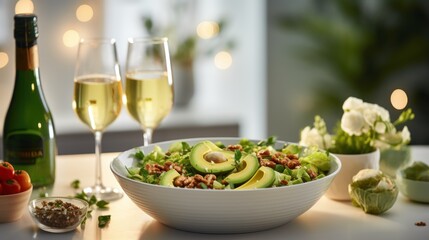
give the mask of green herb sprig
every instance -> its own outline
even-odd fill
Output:
[[[238,169],[239,167],[241,162],[242,152],[239,150],[235,150],[234,155],[235,166],[238,171]]]
[[[98,200],[93,194],[90,198],[83,190],[81,193],[77,193],[75,196],[75,197],[83,200],[87,202],[88,202],[90,209],[94,204],[97,208],[102,209],[107,209],[108,207],[109,202],[108,202],[104,200]]]
[[[111,215],[100,215],[102,216],[98,216],[98,226],[99,228],[103,228],[107,226],[108,226],[108,223],[109,225],[111,219]]]
[[[71,186],[73,189],[79,189],[80,187],[80,180],[76,179],[77,180],[72,181]]]
[[[77,193],[76,193],[74,197],[85,201],[89,204],[89,208],[87,213],[81,223],[81,229],[85,229],[86,222],[88,218],[92,218],[92,212],[95,206],[98,209],[104,210],[109,208],[109,202],[102,199],[98,200],[94,195],[90,196],[89,196],[82,190],[81,192]],[[72,188],[77,189],[79,188],[80,181],[78,180],[74,180],[70,185]],[[107,220],[107,218],[102,218],[103,220],[101,225],[102,227],[101,228],[106,226],[110,220],[110,214]],[[99,228],[100,226],[100,215],[99,220]]]

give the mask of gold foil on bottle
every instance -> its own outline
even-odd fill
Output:
[[[39,67],[38,49],[37,45],[35,45],[29,48],[16,48],[16,69],[19,70],[33,70]]]

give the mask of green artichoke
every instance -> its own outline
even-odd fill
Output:
[[[352,182],[348,187],[349,193],[352,199],[352,203],[356,206],[362,208],[365,213],[374,214],[380,214],[388,210],[393,206],[396,201],[398,194],[398,190],[395,182],[390,178],[379,170],[371,169],[364,169],[360,171],[353,177]]]

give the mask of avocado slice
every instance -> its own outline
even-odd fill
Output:
[[[232,184],[240,184],[245,182],[248,180],[255,174],[259,167],[259,162],[256,156],[252,154],[249,154],[242,159],[240,165],[243,165],[239,167],[243,167],[240,171],[229,174],[224,180],[229,183]]]
[[[176,178],[181,175],[174,169],[170,169],[170,170],[165,172],[160,176],[160,180],[159,184],[165,186],[174,187],[174,185],[173,183],[175,179]]]
[[[204,141],[195,145],[192,149],[190,155],[190,164],[198,171],[204,173],[222,173],[230,171],[234,169],[235,167],[234,152],[224,150],[220,148],[211,141]]]
[[[243,190],[261,188],[266,188],[272,186],[273,183],[275,179],[275,174],[273,169],[265,166],[261,166],[252,177],[249,181],[245,182],[244,184],[234,189],[239,190]]]

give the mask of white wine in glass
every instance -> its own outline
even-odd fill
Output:
[[[101,159],[101,143],[103,131],[119,116],[122,106],[122,88],[115,42],[113,39],[82,39],[79,45],[77,63],[76,65],[74,83],[73,108],[79,119],[94,133],[95,139],[96,169],[96,180],[93,186],[84,188],[83,191],[90,196],[94,195],[99,199],[110,201],[121,198],[124,194],[118,189],[104,186],[102,182]]]
[[[167,38],[148,38],[146,39],[130,39],[128,46],[126,74],[125,91],[127,108],[129,113],[140,125],[144,133],[143,136],[145,146],[151,143],[153,131],[158,127],[160,123],[171,111],[173,104],[173,83]]]

